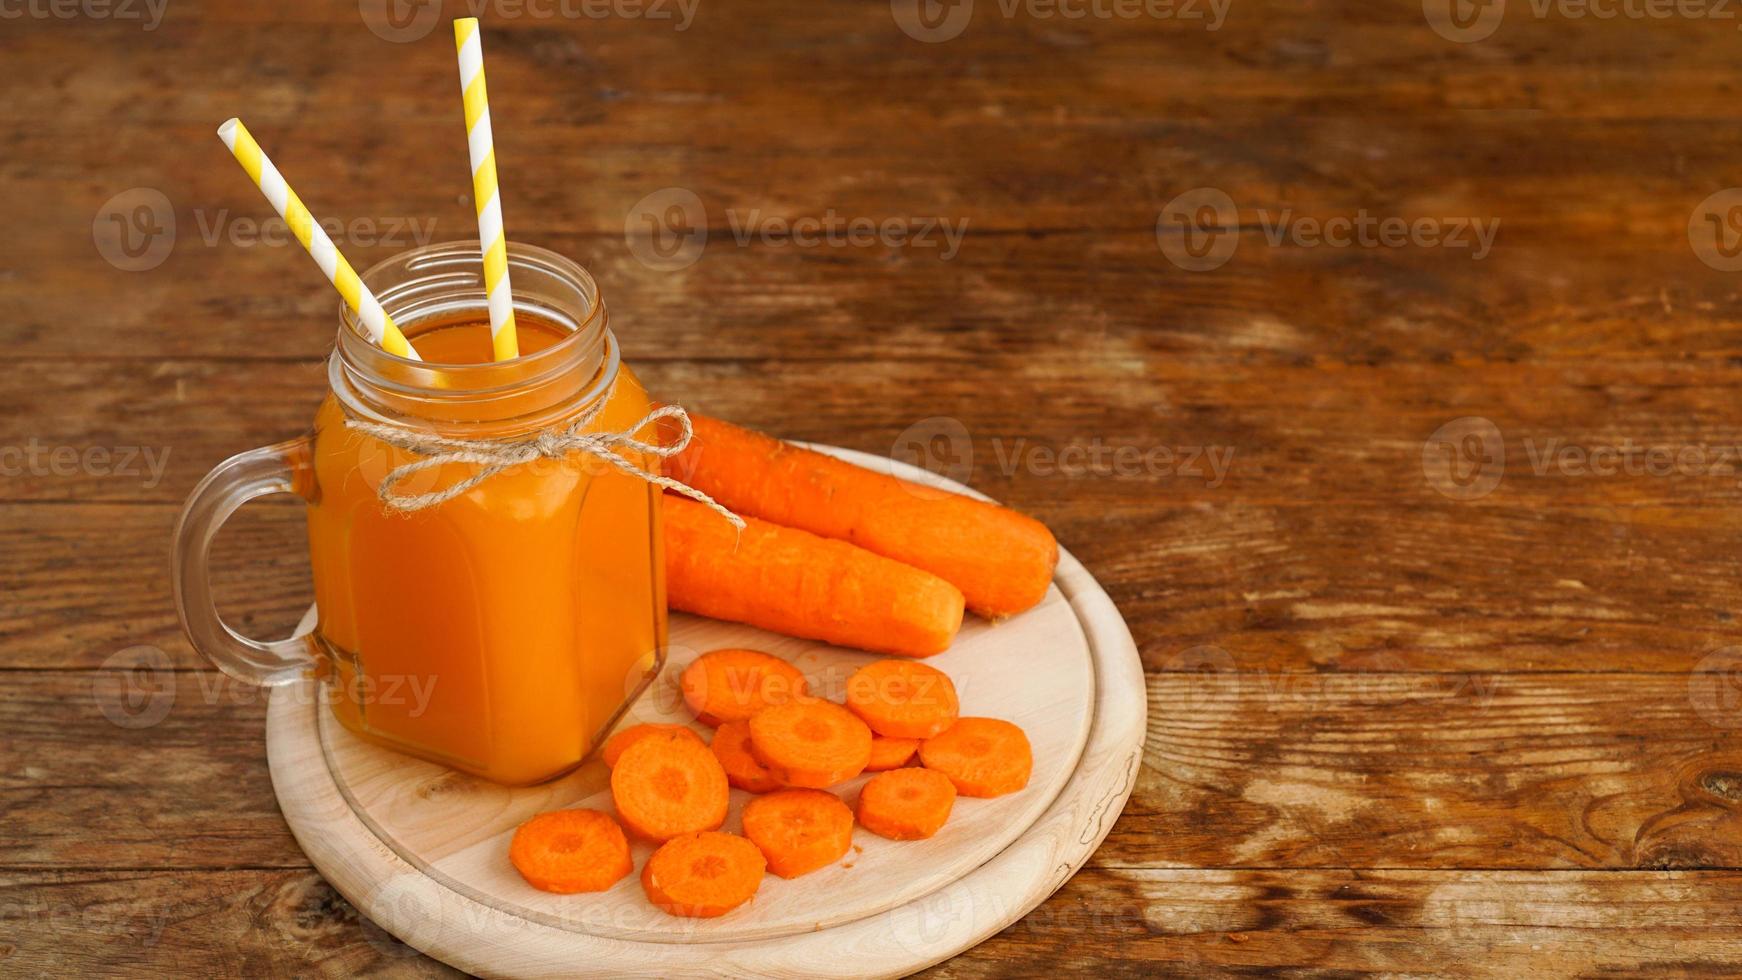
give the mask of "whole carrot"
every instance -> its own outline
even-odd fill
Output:
[[[874,651],[922,657],[940,652],[949,646],[964,616],[961,591],[942,578],[843,542],[751,518],[741,533],[701,504],[668,493],[663,502],[668,601],[672,608],[764,628],[785,634]]]
[[[932,573],[959,587],[969,609],[991,618],[1013,615],[1038,603],[1046,594],[1058,556],[1057,542],[1044,524],[1008,508],[905,481],[715,419],[691,413],[695,435],[687,448],[672,461],[667,471],[739,514],[855,544],[872,552]]]

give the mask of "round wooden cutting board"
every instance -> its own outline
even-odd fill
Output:
[[[289,826],[317,869],[370,919],[413,947],[457,967],[485,976],[900,976],[957,954],[1015,921],[1062,885],[1099,845],[1131,792],[1140,761],[1147,712],[1142,670],[1129,631],[1106,594],[1074,557],[1062,552],[1053,588],[1035,609],[995,625],[970,615],[951,649],[926,661],[952,676],[965,714],[1005,718],[1024,728],[1034,748],[1034,772],[1025,790],[995,799],[959,799],[946,826],[931,840],[895,843],[856,827],[853,850],[835,865],[790,881],[768,876],[753,902],[715,920],[673,918],[648,904],[636,874],[595,895],[552,895],[529,887],[506,860],[509,840],[519,823],[540,811],[577,805],[611,810],[607,769],[597,759],[553,783],[527,788],[503,787],[357,740],[331,718],[312,679],[274,690],[268,717],[268,752],[273,783]],[[722,647],[753,647],[787,658],[807,674],[813,691],[838,700],[850,673],[876,656],[703,618],[674,613],[666,668],[618,726],[654,720],[689,724],[708,738],[684,708],[674,680],[696,655]],[[859,453],[818,447],[868,467],[959,492],[973,492],[923,470]],[[735,789],[725,830],[736,831],[747,794]],[[851,806],[863,777],[834,789]],[[639,868],[653,848],[637,843],[634,863]]]

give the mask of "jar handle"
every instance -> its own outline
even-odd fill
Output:
[[[264,643],[241,635],[224,623],[216,608],[209,575],[209,556],[212,542],[227,519],[249,500],[276,493],[293,493],[307,500],[313,493],[312,440],[307,436],[235,455],[212,469],[191,493],[180,514],[174,534],[172,577],[175,604],[183,627],[193,646],[227,675],[254,685],[275,686],[295,681],[316,664],[306,632],[287,639]]]

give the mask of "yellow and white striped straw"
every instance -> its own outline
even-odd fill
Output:
[[[477,215],[494,356],[496,362],[519,356],[506,249],[506,244],[480,38],[477,18],[461,18],[453,22]]]
[[[239,119],[231,118],[219,127],[218,134],[237,160],[358,317],[371,340],[389,352],[413,360],[421,360],[406,338],[327,235]]]

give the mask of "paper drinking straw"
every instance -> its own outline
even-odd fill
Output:
[[[339,292],[348,306],[355,312],[371,340],[389,352],[413,360],[421,360],[406,338],[330,239],[239,119],[231,118],[219,127],[218,134],[240,164]]]
[[[497,362],[518,357],[518,349],[503,222],[477,17],[454,20],[454,29],[478,221],[494,357]]]

